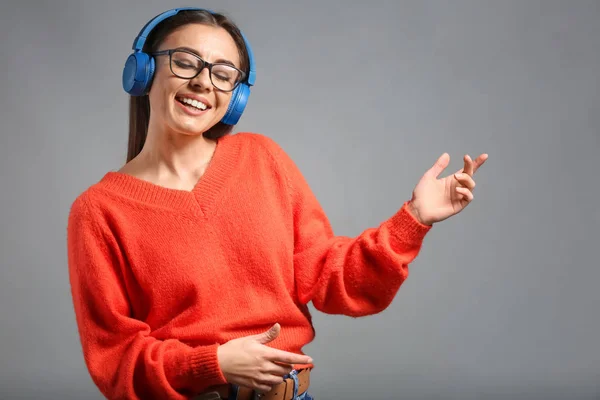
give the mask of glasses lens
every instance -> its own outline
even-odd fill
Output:
[[[240,79],[241,75],[240,71],[233,67],[229,65],[223,64],[215,64],[212,68],[212,72],[211,77],[213,85],[218,89],[225,91],[229,91],[233,90]]]
[[[200,68],[202,62],[197,58],[191,54],[186,52],[180,51],[173,51],[171,58],[171,68],[173,73],[178,76],[182,78],[189,79],[195,76]]]

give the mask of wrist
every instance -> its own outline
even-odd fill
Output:
[[[415,205],[415,202],[411,199],[407,204],[407,208],[410,214],[420,223],[427,226],[432,226],[432,222],[425,220],[422,216],[417,205]]]
[[[230,378],[227,369],[228,371],[228,366],[226,360],[227,356],[226,353],[227,349],[223,347],[223,344],[220,344],[217,348],[217,363],[222,374],[228,383]]]

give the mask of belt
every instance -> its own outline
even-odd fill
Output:
[[[215,400],[219,399],[242,400],[253,400],[260,397],[260,400],[295,400],[293,396],[294,390],[294,382],[293,378],[289,377],[279,384],[273,387],[271,391],[259,395],[255,398],[255,391],[249,388],[240,387],[236,398],[233,397],[232,391],[230,385],[225,385],[212,388],[211,390],[193,397],[192,400]],[[310,384],[310,369],[304,369],[297,373],[298,382],[297,395],[298,397],[307,390]]]

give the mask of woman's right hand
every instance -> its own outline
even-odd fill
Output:
[[[279,324],[275,324],[267,331],[260,334],[234,339],[220,346],[217,351],[218,360],[222,371],[228,382],[241,386],[251,388],[260,393],[267,393],[275,386],[283,382],[283,376],[291,372],[293,368],[291,364],[309,364],[313,361],[309,356],[288,352],[272,348],[265,345],[278,337],[281,328]]]

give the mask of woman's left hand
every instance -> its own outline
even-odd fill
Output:
[[[449,163],[451,157],[445,152],[437,161],[423,176],[413,191],[413,195],[409,205],[409,210],[422,224],[429,225],[442,221],[462,211],[473,199],[473,191],[475,187],[474,174],[488,158],[488,154],[481,154],[474,162],[468,155],[464,155],[464,167],[456,173],[441,179],[437,179]]]

